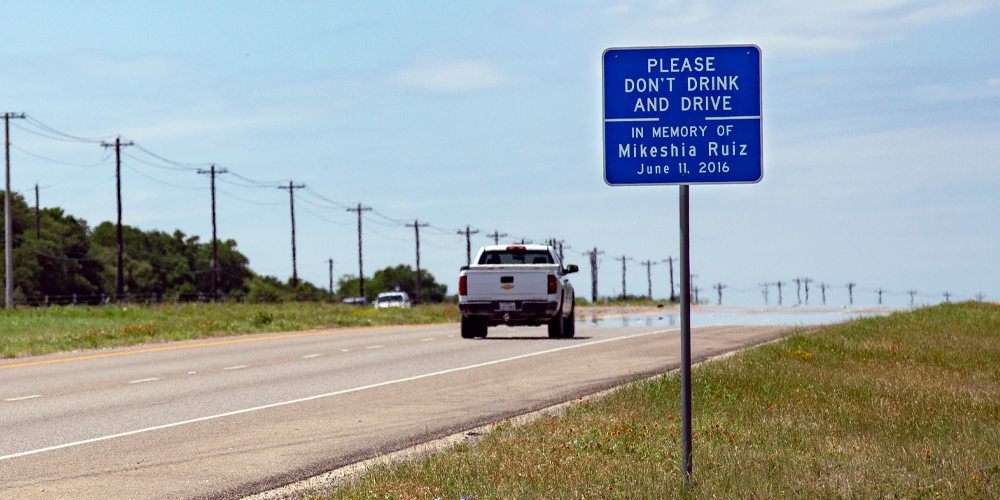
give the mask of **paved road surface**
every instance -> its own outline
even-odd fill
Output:
[[[0,498],[238,498],[422,442],[589,394],[631,379],[677,367],[680,341],[677,327],[577,327],[577,339],[549,340],[543,328],[494,328],[487,339],[461,340],[457,324],[244,336],[0,361]],[[693,330],[693,358],[697,360],[778,337],[786,327],[712,327]]]

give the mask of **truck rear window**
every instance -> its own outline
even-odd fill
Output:
[[[533,251],[517,250],[504,250],[502,251],[486,251],[480,257],[478,264],[483,265],[527,264],[555,264],[548,251],[540,250]]]

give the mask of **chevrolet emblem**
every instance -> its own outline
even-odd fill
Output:
[[[501,286],[502,289],[509,290],[513,288],[514,286],[511,284],[506,284]]]

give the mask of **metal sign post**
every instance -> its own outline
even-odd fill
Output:
[[[603,102],[604,180],[611,186],[644,185],[679,185],[680,232],[682,460],[685,483],[692,483],[692,408],[691,387],[689,186],[693,184],[757,183],[762,179],[761,52],[756,45],[712,46],[617,48],[607,49],[603,55]]]

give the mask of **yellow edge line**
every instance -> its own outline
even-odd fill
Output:
[[[415,327],[441,326],[453,323],[430,323],[432,324],[398,325],[342,330],[327,330],[315,332],[281,335],[265,337],[231,340],[194,344],[154,348],[131,351],[99,354],[79,357],[39,361],[0,366],[0,370],[4,369],[67,362],[135,354],[201,347],[279,339],[315,336],[344,333],[360,332]]]

